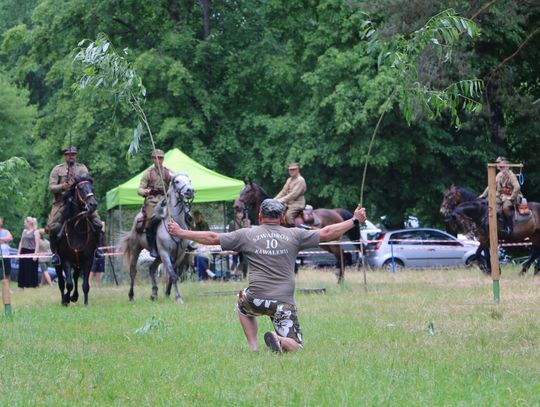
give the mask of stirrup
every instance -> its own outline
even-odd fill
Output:
[[[51,258],[51,264],[54,266],[60,266],[61,264],[61,260],[57,253],[53,253],[53,254]]]

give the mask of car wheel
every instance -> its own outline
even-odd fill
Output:
[[[397,259],[394,259],[394,271],[400,271],[404,266],[404,265],[402,261]],[[392,271],[392,259],[387,259],[383,264],[383,268],[387,271]]]
[[[465,264],[465,268],[471,268],[475,266],[476,258],[476,257],[477,256],[473,255],[466,259]]]

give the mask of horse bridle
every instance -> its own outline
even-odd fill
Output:
[[[94,196],[94,192],[91,192],[84,197],[81,194],[80,190],[80,186],[87,183],[92,183],[88,180],[78,182],[75,186],[75,195],[78,201],[79,202],[83,204],[85,209],[88,210],[88,199]]]

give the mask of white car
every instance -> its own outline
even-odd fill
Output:
[[[415,228],[384,232],[379,233],[367,246],[365,261],[370,267],[392,269],[403,267],[418,268],[450,268],[469,267],[476,258],[475,254],[478,247],[478,242],[472,241],[460,241],[453,236],[441,230],[426,228]]]

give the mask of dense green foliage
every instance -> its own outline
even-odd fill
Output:
[[[0,0],[0,84],[13,101],[9,110],[0,109],[0,124],[17,123],[1,136],[0,162],[18,154],[31,162],[33,177],[26,177],[25,193],[31,206],[25,209],[44,220],[52,198],[46,191],[47,174],[60,159],[58,151],[70,141],[80,147],[79,161],[86,163],[96,179],[97,193],[102,202],[106,191],[148,165],[149,142],[142,138],[141,152],[129,161],[124,159],[138,122],[135,113],[116,101],[107,90],[94,87],[75,92],[72,86],[82,74],[73,60],[76,47],[82,39],[94,40],[100,32],[105,33],[118,50],[129,49],[127,57],[147,89],[144,109],[159,148],[178,147],[204,165],[236,178],[250,176],[272,194],[277,192],[286,177],[286,162],[301,161],[308,186],[307,200],[316,206],[352,207],[359,199],[362,172],[370,139],[392,80],[365,34],[367,14],[377,29],[379,44],[395,44],[407,39],[433,16],[452,6],[461,16],[473,18],[481,34],[472,40],[464,34],[453,48],[451,61],[435,45],[425,47],[414,59],[414,77],[406,78],[421,89],[443,89],[463,79],[480,78],[486,85],[482,97],[483,111],[474,117],[457,110],[461,128],[453,127],[451,110],[432,118],[423,106],[413,106],[413,111],[404,111],[402,103],[394,103],[383,118],[369,160],[364,201],[372,217],[385,214],[401,217],[405,213],[418,215],[425,223],[439,224],[438,209],[444,188],[452,181],[480,191],[486,183],[485,163],[502,154],[526,164],[525,194],[532,200],[540,200],[540,159],[534,148],[539,140],[540,94],[539,69],[540,40],[537,23],[540,19],[540,7],[525,1],[472,2],[468,1],[384,0],[375,2],[324,0],[217,1],[167,0],[157,2],[86,0],[39,0],[29,1]]]
[[[3,368],[0,372],[0,403],[5,406],[61,406],[74,405],[119,406],[361,406],[537,406],[540,402],[538,389],[540,324],[538,316],[540,280],[531,276],[519,277],[516,269],[505,269],[500,305],[492,303],[491,281],[474,270],[407,271],[399,273],[369,272],[365,288],[361,273],[349,271],[342,286],[337,286],[333,272],[300,270],[296,287],[326,287],[326,295],[297,293],[298,315],[304,337],[304,350],[278,357],[267,350],[262,339],[264,332],[272,329],[268,317],[259,318],[259,353],[249,351],[234,309],[236,295],[204,295],[210,293],[239,290],[241,283],[183,283],[181,287],[186,304],[179,306],[172,299],[150,302],[150,284],[137,285],[135,302],[127,301],[128,286],[91,288],[88,308],[78,304],[63,308],[60,304],[60,295],[56,286],[20,291],[12,295],[14,317],[11,323],[0,317],[0,339]]]

